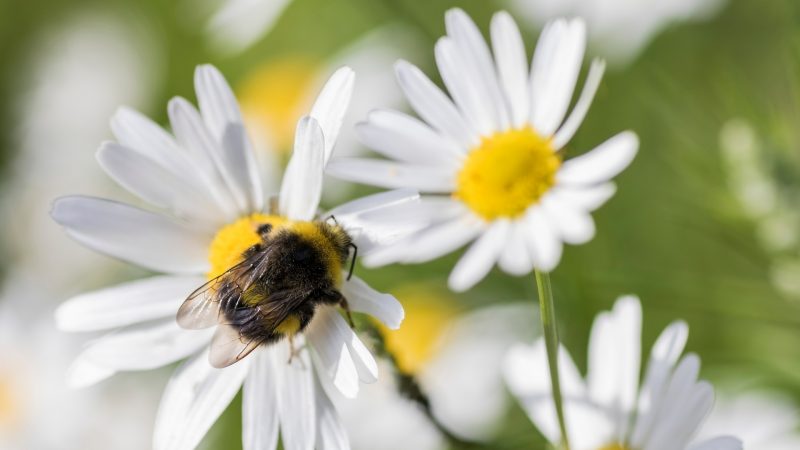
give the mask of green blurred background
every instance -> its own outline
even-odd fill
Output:
[[[587,340],[594,314],[610,307],[619,294],[636,293],[644,307],[643,352],[668,323],[681,317],[690,324],[689,350],[702,356],[704,376],[724,389],[769,389],[800,402],[800,177],[800,3],[795,0],[737,0],[719,4],[703,17],[668,21],[632,52],[613,59],[589,115],[567,152],[575,156],[620,130],[633,129],[641,136],[640,152],[631,167],[618,178],[618,194],[594,215],[599,233],[588,245],[567,248],[553,279],[561,336],[581,369],[585,369]],[[38,84],[54,86],[48,95],[58,96],[58,71],[42,70],[65,29],[81,28],[84,19],[126,28],[137,71],[131,86],[143,89],[132,102],[160,123],[166,123],[166,103],[174,94],[193,99],[192,74],[196,64],[210,62],[220,67],[239,94],[256,69],[270,62],[299,59],[322,71],[330,60],[374,30],[391,25],[414,45],[404,54],[437,81],[432,47],[444,32],[443,13],[456,5],[467,11],[486,34],[492,12],[510,8],[522,27],[530,54],[541,26],[516,14],[519,8],[537,8],[536,2],[413,0],[293,0],[267,34],[241,53],[214,52],[204,24],[217,5],[212,2],[141,0],[106,0],[102,1],[6,0],[0,5],[0,108],[5,224],[3,269],[9,286],[22,276],[35,277],[46,286],[59,266],[42,268],[30,263],[27,276],[17,266],[28,252],[40,251],[48,261],[48,246],[27,245],[38,238],[30,221],[43,220],[50,200],[22,195],[49,183],[47,161],[76,160],[88,168],[83,175],[110,185],[92,159],[97,144],[110,137],[106,122],[114,108],[98,116],[82,114],[78,100],[70,120],[104,130],[94,143],[68,153],[54,142],[32,159],[24,154],[39,142],[30,137],[53,133],[47,122],[27,120]],[[357,271],[375,287],[392,292],[409,292],[409,284],[436,298],[448,297],[460,312],[495,304],[537,300],[533,276],[516,278],[497,271],[466,294],[446,294],[446,278],[459,254],[427,264]],[[49,319],[53,308],[71,294],[139,275],[133,268],[98,258],[91,273],[60,279],[33,300],[20,320]],[[512,406],[486,449],[544,448],[544,442],[518,406]],[[234,402],[203,445],[210,449],[240,448],[240,410]],[[128,374],[105,384],[105,393],[134,386],[156,402],[167,370],[154,375]],[[98,193],[91,184],[72,187],[66,181],[53,194]],[[590,56],[612,55],[615,49],[590,43]],[[348,197],[368,190],[359,188],[341,194]],[[530,315],[530,328],[536,327],[536,316]],[[130,433],[148,433],[132,426]],[[106,416],[105,421],[130,420]],[[260,98],[241,99],[252,104]],[[146,425],[153,419],[139,417]]]

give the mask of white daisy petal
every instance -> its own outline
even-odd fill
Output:
[[[567,111],[577,80],[583,58],[586,42],[586,31],[584,22],[580,19],[565,20],[560,18],[547,25],[541,35],[534,55],[531,73],[531,89],[532,101],[531,122],[539,133],[544,136],[551,136],[562,122]]]
[[[190,157],[196,167],[205,179],[209,180],[209,184],[216,187],[223,201],[233,202],[240,214],[248,212],[248,203],[244,192],[236,181],[232,179],[230,171],[223,157],[219,141],[213,136],[197,110],[193,105],[183,98],[176,97],[169,102],[168,111],[173,131],[180,145],[191,152]]]
[[[613,196],[616,191],[616,187],[611,181],[603,184],[588,186],[569,186],[565,185],[559,186],[554,186],[551,191],[553,195],[557,195],[558,199],[573,206],[574,208],[586,211],[593,211],[600,207]]]
[[[136,110],[126,107],[121,107],[115,113],[110,123],[113,134],[121,145],[137,151],[175,173],[179,173],[184,170],[187,162],[183,155],[183,151],[172,136],[157,124]]]
[[[186,274],[204,273],[208,270],[207,251],[212,236],[160,215],[149,212],[124,204],[102,199],[87,197],[73,196],[60,198],[54,204],[50,214],[54,220],[66,228],[67,234],[90,248],[153,270],[169,273]]]
[[[280,214],[292,220],[311,220],[316,214],[321,196],[325,146],[323,132],[318,123],[314,118],[306,116],[299,121],[297,127],[293,154],[285,173],[281,188],[279,203]]]
[[[389,329],[398,329],[404,318],[404,311],[402,305],[394,296],[376,291],[359,278],[355,276],[343,284],[342,291],[352,311],[368,314],[376,318],[385,324]]]
[[[254,1],[250,0],[231,0],[226,2],[216,11],[207,24],[206,28],[212,40],[213,46],[226,53],[236,53],[244,50],[255,42],[261,37],[268,33],[286,7],[291,4],[291,0]]]
[[[353,398],[357,395],[359,388],[359,378],[358,371],[345,342],[348,336],[338,328],[330,315],[324,314],[320,315],[318,311],[306,330],[305,335],[311,347],[313,357],[320,368],[332,381],[334,386],[347,398]]]
[[[590,107],[600,83],[605,69],[605,61],[595,59],[592,64],[581,94],[572,111],[567,119],[558,130],[554,136],[552,144],[554,149],[558,150],[564,147],[572,138],[582,123]]]
[[[324,389],[317,375],[313,374],[315,399],[317,436],[316,443],[316,450],[344,450],[350,448],[349,439],[345,427],[340,419],[334,406]]]
[[[271,349],[262,348],[255,351],[249,357],[251,366],[243,385],[242,437],[243,449],[250,450],[273,449],[277,447],[279,424],[277,370]]]
[[[617,134],[594,149],[580,156],[565,161],[556,175],[557,183],[576,185],[588,185],[606,182],[614,177],[627,167],[632,161],[638,149],[638,139],[635,133],[628,131]]]
[[[62,331],[93,331],[109,329],[174,315],[180,305],[191,292],[206,281],[203,277],[157,276],[79,295],[68,300],[59,306],[55,312],[56,324]]]
[[[708,413],[713,402],[713,389],[705,383],[698,384],[697,379],[700,367],[699,359],[694,355],[689,355],[680,361],[665,388],[664,395],[661,402],[655,404],[653,409],[658,418],[645,442],[645,448],[657,450],[668,450],[676,447],[681,448],[685,447],[691,434],[693,434],[700,421]],[[686,419],[695,419],[689,423]]]
[[[456,250],[475,238],[484,230],[484,225],[470,217],[459,217],[432,226],[420,231],[410,238],[409,242],[400,242],[396,245],[405,247],[406,251],[401,261],[407,263],[416,263],[429,261]],[[365,258],[365,263],[370,259]]]
[[[277,391],[280,416],[280,426],[283,448],[287,450],[313,450],[316,436],[316,411],[313,376],[313,370],[307,352],[301,351],[299,355],[294,356],[291,364],[287,363],[289,355],[288,345],[278,345],[273,355],[276,364],[279,383]]]
[[[98,365],[88,360],[85,356],[81,355],[74,361],[67,371],[66,380],[67,386],[72,389],[80,389],[92,386],[114,375],[116,371],[112,369]]]
[[[204,121],[215,137],[220,141],[229,124],[235,123],[242,124],[242,117],[238,104],[231,88],[220,71],[215,67],[209,64],[205,64],[196,67],[194,78],[195,89],[201,113]]]
[[[419,199],[419,194],[413,189],[406,188],[388,191],[370,195],[353,200],[338,206],[328,211],[324,216],[335,216],[338,221],[345,220],[350,217],[358,217],[392,207],[409,203],[409,202],[418,203]]]
[[[534,266],[539,270],[547,272],[555,268],[560,260],[563,248],[562,243],[560,239],[546,217],[542,208],[534,207],[529,210],[524,219],[527,230],[527,236],[526,243],[529,249]]]
[[[552,389],[544,340],[540,338],[533,346],[517,345],[509,351],[503,365],[503,374],[509,388],[538,429],[551,442],[559,442],[561,436],[552,396]],[[571,442],[577,448],[592,448],[579,444],[585,444],[587,439],[595,440],[607,428],[606,421],[601,412],[581,407],[581,400],[586,396],[586,387],[573,361],[567,351],[562,346],[559,350],[559,376],[563,397],[569,405],[568,416],[568,423],[575,423],[576,418],[580,423],[582,428],[568,430]],[[583,420],[588,418],[593,420]]]
[[[186,450],[195,448],[217,419],[234,398],[248,372],[249,361],[246,359],[225,369],[213,369],[208,362],[208,351],[196,355],[181,365],[171,378],[162,397],[156,417],[154,433],[154,450]]]
[[[357,246],[359,256],[364,256],[369,254],[374,250],[393,243],[428,224],[430,220],[417,211],[421,203],[418,193],[411,189],[400,189],[375,194],[355,200],[336,208],[321,216],[326,217],[335,217],[337,222],[345,228]]]
[[[214,227],[220,225],[220,218],[224,217],[217,205],[205,192],[202,185],[191,181],[161,166],[158,162],[139,152],[113,142],[105,142],[96,154],[97,160],[106,173],[124,188],[152,205],[170,210],[174,214],[207,223]]]
[[[552,225],[556,233],[562,238],[564,242],[572,244],[582,244],[588,242],[594,237],[595,231],[595,225],[591,215],[584,211],[576,208],[571,204],[560,199],[557,192],[553,191],[546,194],[541,201],[541,207],[546,215],[548,220]]]
[[[448,35],[452,37],[467,68],[463,74],[471,79],[469,83],[477,91],[481,107],[490,114],[490,118],[495,130],[508,128],[510,124],[508,106],[494,70],[494,66],[491,54],[484,38],[476,25],[472,20],[462,9],[454,8],[447,11],[445,19]]]
[[[683,322],[677,322],[672,324],[663,331],[652,348],[643,384],[640,391],[637,409],[639,413],[636,419],[630,441],[632,446],[641,447],[650,434],[657,419],[657,412],[654,408],[660,403],[665,394],[666,385],[674,367],[684,348],[688,337],[688,326]]]
[[[487,110],[486,105],[480,95],[480,87],[475,79],[477,74],[466,64],[455,42],[449,37],[441,37],[435,45],[435,55],[437,66],[447,89],[461,113],[476,132],[483,136],[490,135],[497,127],[493,119],[491,112]]]
[[[524,222],[514,221],[511,225],[510,237],[506,241],[503,251],[500,256],[498,263],[501,269],[510,274],[520,276],[527,274],[532,270],[533,261],[526,245],[520,245],[527,240]]]
[[[356,334],[339,313],[337,310],[331,307],[319,307],[315,315],[320,316],[319,320],[326,323],[329,328],[329,332],[334,333],[342,337],[345,344],[355,365],[360,380],[365,383],[373,383],[377,381],[378,369],[376,361],[369,351],[360,340]]]
[[[325,143],[323,165],[327,163],[330,158],[352,96],[355,74],[351,68],[345,66],[337,70],[326,83],[313,105],[310,116],[317,120],[323,132]]]
[[[512,124],[515,128],[521,128],[527,123],[530,112],[530,96],[528,84],[528,75],[526,51],[519,28],[509,13],[502,11],[495,14],[491,23],[491,33],[497,71],[504,91],[505,97],[509,104]]]
[[[226,164],[230,171],[230,176],[237,181],[239,190],[243,192],[247,200],[247,211],[260,211],[264,204],[264,199],[260,176],[254,153],[247,136],[246,131],[241,123],[231,123],[225,129],[221,141],[221,145]]]
[[[80,356],[100,366],[118,371],[150,370],[169,364],[184,358],[198,351],[209,343],[213,330],[186,330],[178,326],[173,317],[154,322],[145,323],[126,327],[111,333],[89,344]]]
[[[214,164],[204,146],[181,147],[175,139],[155,123],[135,110],[123,107],[117,111],[111,121],[112,131],[121,145],[136,151],[163,167],[178,177],[185,179],[188,184],[194,184],[189,177],[195,177],[199,186],[214,200],[218,207],[230,218],[235,216],[236,212],[226,188],[216,180]],[[185,99],[177,98],[170,102],[169,109],[174,129],[176,121],[180,130],[184,130],[188,127],[185,118],[187,105],[192,108]]]
[[[393,189],[400,188],[411,188],[430,193],[448,193],[453,191],[455,187],[455,176],[456,172],[452,167],[442,166],[434,166],[419,164],[399,163],[385,160],[358,158],[337,158],[328,164],[327,173],[336,177],[355,182]]]
[[[361,142],[365,145],[389,158],[409,163],[432,164],[456,168],[463,154],[464,150],[453,141],[443,136],[418,119],[397,111],[389,110],[376,110],[369,113],[367,121],[356,125],[356,130]]]
[[[449,287],[455,291],[463,292],[469,289],[486,276],[497,260],[509,237],[511,228],[509,220],[498,220],[468,249],[453,269],[448,280]]]
[[[641,349],[641,307],[638,298],[630,296],[618,299],[612,311],[597,316],[591,331],[587,380],[590,397],[600,405],[606,408],[610,417],[616,422],[616,435],[618,440],[624,440],[628,432],[630,415],[634,408],[639,380]]]
[[[478,135],[472,130],[453,103],[440,89],[415,66],[402,60],[396,63],[395,68],[397,78],[401,88],[411,105],[420,117],[439,131],[454,140],[465,148],[471,148],[479,143]]]
[[[731,436],[722,436],[707,440],[697,444],[691,445],[687,450],[743,450],[743,443],[738,439]]]

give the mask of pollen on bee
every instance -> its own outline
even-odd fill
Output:
[[[285,223],[286,219],[279,216],[260,214],[253,214],[242,218],[225,226],[217,232],[209,248],[209,257],[210,269],[207,277],[211,279],[220,275],[241,261],[243,253],[249,248],[262,240],[257,231],[259,226],[268,223],[276,227]]]
[[[289,336],[296,334],[300,329],[301,324],[299,319],[296,315],[291,315],[278,325],[275,329],[277,333]]]

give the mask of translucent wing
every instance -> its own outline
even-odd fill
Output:
[[[212,366],[216,368],[223,368],[231,365],[239,361],[248,355],[262,343],[258,340],[244,337],[237,329],[229,325],[221,324],[217,329],[212,340],[209,356],[209,361]]]
[[[251,255],[227,271],[205,283],[188,296],[179,309],[177,315],[177,321],[180,326],[187,329],[201,329],[210,327],[219,323],[221,307],[235,309],[242,297],[242,293],[252,285],[263,273],[266,266],[265,262],[268,256],[268,252],[262,251]]]

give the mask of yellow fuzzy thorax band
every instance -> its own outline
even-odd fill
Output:
[[[217,232],[209,248],[209,254],[210,270],[208,274],[209,279],[219,276],[242,260],[242,254],[250,247],[261,241],[261,238],[256,231],[260,225],[268,223],[276,227],[288,222],[283,217],[256,213],[239,219],[225,226]]]
[[[453,195],[466,204],[474,213],[488,221],[500,218],[512,218],[520,216],[548,190],[554,185],[556,173],[561,165],[561,159],[554,150],[549,140],[543,138],[530,127],[506,131],[483,138],[481,144],[470,152],[457,178],[457,188]]]
[[[210,270],[208,274],[209,279],[219,276],[242,261],[242,255],[247,249],[260,242],[261,238],[257,232],[259,226],[270,223],[273,227],[272,233],[287,230],[298,235],[318,251],[324,265],[329,270],[328,274],[337,286],[341,286],[342,278],[342,264],[338,253],[330,237],[322,231],[326,224],[304,221],[290,221],[280,216],[256,213],[239,219],[223,227],[215,236],[209,248],[209,254]],[[345,232],[337,226],[333,226],[333,234]]]

